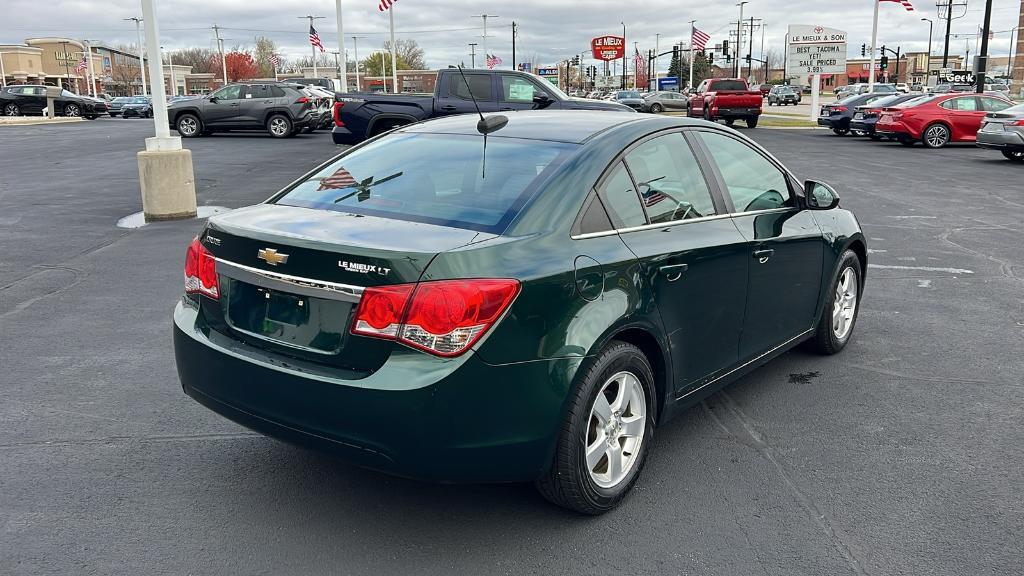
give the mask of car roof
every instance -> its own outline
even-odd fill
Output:
[[[620,126],[639,123],[664,124],[667,119],[678,125],[698,125],[700,121],[679,117],[653,116],[627,112],[592,110],[551,110],[547,111],[512,111],[504,114],[508,119],[508,124],[499,130],[490,134],[491,137],[517,138],[566,142],[581,144],[601,133]],[[479,135],[476,125],[480,118],[475,113],[449,116],[409,125],[399,131],[413,133],[437,133]]]

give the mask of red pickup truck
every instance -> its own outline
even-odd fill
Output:
[[[705,79],[698,87],[690,99],[688,113],[689,117],[701,117],[710,121],[725,119],[729,126],[737,119],[743,119],[749,128],[755,128],[762,110],[762,96],[759,90],[751,90],[745,80],[736,78]]]

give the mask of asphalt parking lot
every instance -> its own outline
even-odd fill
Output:
[[[526,485],[431,485],[355,469],[327,456],[261,437],[221,418],[184,396],[178,383],[171,350],[171,308],[181,293],[184,250],[201,221],[161,223],[134,230],[116,228],[116,220],[141,209],[135,155],[153,126],[142,120],[104,119],[54,126],[0,128],[0,574],[29,574],[780,574],[1015,574],[1024,567],[1024,253],[1024,167],[968,145],[931,150],[838,137],[820,130],[746,130],[800,175],[832,182],[862,223],[871,248],[867,288],[853,342],[840,354],[826,359],[795,350],[779,358],[657,430],[654,449],[638,485],[620,508],[599,518],[580,518],[553,507]],[[193,152],[199,204],[238,207],[260,201],[337,150],[326,132],[279,141],[260,134],[224,135],[185,141]]]

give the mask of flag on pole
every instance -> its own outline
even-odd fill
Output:
[[[914,9],[910,1],[911,0],[878,0],[881,2],[893,2],[900,3],[908,11],[914,11]]]
[[[317,32],[311,24],[309,32],[309,40],[312,46],[318,47],[322,53],[326,51]]]
[[[704,50],[707,42],[711,38],[708,34],[693,27],[691,41],[691,47],[693,51]],[[888,1],[900,1],[898,0],[885,0]]]
[[[271,54],[270,59],[269,59],[272,66],[275,70],[280,64],[280,58],[275,54]]]
[[[380,0],[378,7],[378,10],[382,12],[387,11],[391,6],[397,2],[397,0]]]
[[[488,68],[492,69],[502,64],[502,59],[495,55],[491,54],[486,56],[486,64]]]
[[[77,65],[75,69],[76,73],[80,73],[84,71],[88,66],[87,59],[84,54],[81,59]]]

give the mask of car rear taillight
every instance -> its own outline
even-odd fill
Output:
[[[193,239],[188,248],[184,267],[185,289],[186,294],[201,294],[215,299],[219,298],[219,282],[216,267],[216,260],[212,253],[202,245],[198,238]]]
[[[1006,124],[1009,126],[1024,126],[1024,119],[1022,119]]]
[[[336,127],[341,127],[345,126],[345,125],[340,116],[341,112],[344,102],[336,101],[333,106],[333,111],[332,113],[334,122]]]
[[[350,330],[354,334],[399,341],[412,347],[443,357],[453,357],[463,353],[483,336],[494,324],[515,298],[520,288],[519,282],[512,279],[466,279],[434,281],[367,288],[363,293]]]
[[[310,102],[309,98],[305,96],[300,96],[295,102],[295,104],[306,104]]]
[[[833,112],[844,112],[848,110],[847,107],[843,106],[837,106],[833,108],[830,110]]]

